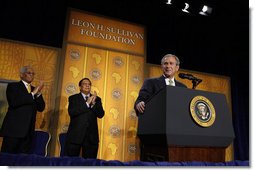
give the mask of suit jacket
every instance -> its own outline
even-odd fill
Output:
[[[33,98],[31,93],[28,93],[27,89],[22,81],[18,82],[8,84],[7,88],[6,93],[8,104],[8,110],[4,119],[1,130],[1,136],[17,137],[24,137],[34,132],[37,111],[41,112],[43,111],[45,107],[45,103],[43,98],[41,94],[38,98],[35,94],[34,98]],[[31,86],[31,90],[35,89],[33,88],[35,87]]]
[[[140,102],[140,101],[144,101],[146,103],[152,96],[156,94],[161,90],[166,87],[165,77],[163,75],[160,77],[156,78],[146,79],[143,84],[143,85],[140,90],[139,95],[134,105],[134,109],[135,109],[137,115],[139,115],[139,113],[136,108],[136,104]],[[187,88],[187,86],[180,82],[175,79],[175,86]]]
[[[102,105],[101,98],[97,96],[95,105],[91,108],[88,108],[83,97],[81,93],[77,94],[76,94],[69,97],[69,103],[68,110],[70,118],[70,122],[67,134],[67,139],[66,141],[77,144],[82,144],[84,139],[85,137],[87,142],[91,144],[98,144],[99,140],[98,131],[97,118],[102,118],[104,115],[104,111]]]

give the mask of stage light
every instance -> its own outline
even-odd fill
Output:
[[[204,5],[202,9],[199,13],[199,14],[204,15],[206,16],[211,14],[212,10],[212,8],[206,5]]]
[[[189,13],[188,8],[189,8],[189,4],[187,3],[185,3],[185,5],[184,9],[181,10],[184,12]]]
[[[166,4],[171,5],[173,3],[171,1],[173,0],[168,0]]]

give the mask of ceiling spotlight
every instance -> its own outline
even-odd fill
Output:
[[[206,5],[204,5],[202,9],[199,13],[199,14],[204,15],[206,16],[211,14],[212,10],[212,8]]]
[[[185,3],[185,5],[184,9],[181,10],[184,12],[189,13],[188,8],[189,8],[189,4],[187,3]]]
[[[166,4],[171,5],[173,3],[171,1],[173,0],[168,0],[166,3]]]

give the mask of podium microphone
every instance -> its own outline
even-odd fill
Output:
[[[195,89],[198,84],[202,82],[202,79],[197,78],[195,77],[191,74],[180,73],[178,74],[179,78],[185,79],[192,80],[193,86],[192,88]]]
[[[196,80],[201,80],[195,77],[191,74],[179,73],[178,76],[183,79]]]

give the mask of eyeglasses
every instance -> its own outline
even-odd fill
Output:
[[[35,73],[33,72],[25,72],[26,74],[31,75],[35,75]]]

